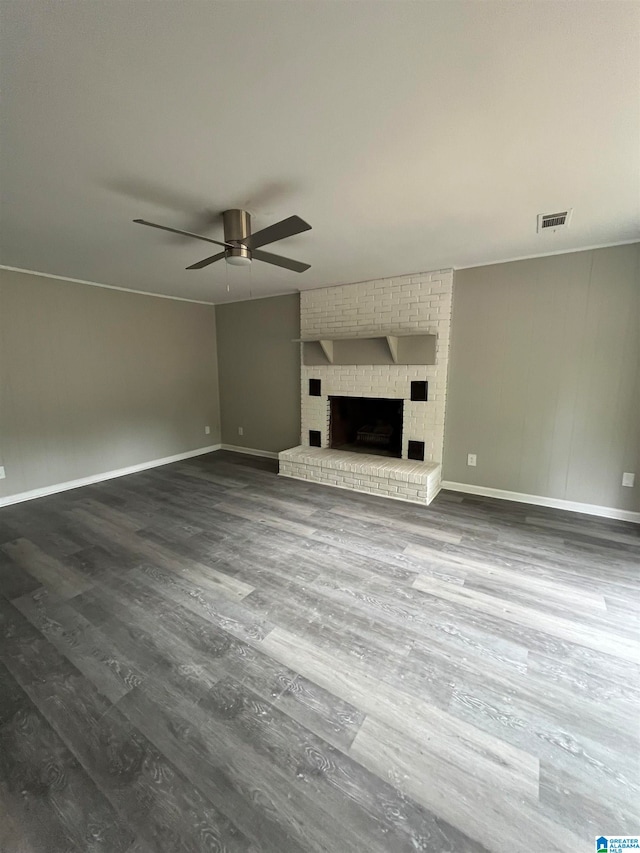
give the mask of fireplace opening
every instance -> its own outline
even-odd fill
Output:
[[[330,396],[330,447],[335,449],[394,457],[402,457],[403,400],[399,399]]]

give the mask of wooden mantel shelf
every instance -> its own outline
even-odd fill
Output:
[[[373,336],[308,338],[297,339],[303,346],[303,361],[306,366],[335,365],[371,365],[375,364],[424,365],[435,364],[436,342],[436,335],[426,334],[404,334],[399,332]]]

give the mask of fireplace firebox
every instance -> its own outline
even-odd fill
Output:
[[[402,453],[403,399],[335,396],[330,396],[330,446],[335,449],[401,458]]]

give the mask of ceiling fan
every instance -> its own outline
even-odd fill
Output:
[[[255,259],[297,272],[305,272],[311,265],[266,252],[260,251],[259,247],[311,229],[310,225],[297,216],[291,216],[252,234],[251,229],[251,216],[246,210],[232,209],[223,212],[224,238],[223,242],[204,236],[139,219],[132,220],[136,223],[197,239],[225,247],[223,251],[193,264],[185,269],[201,269],[223,258],[231,265],[249,265]]]

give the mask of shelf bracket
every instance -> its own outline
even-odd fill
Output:
[[[398,337],[393,335],[387,335],[386,339],[389,349],[393,363],[396,364],[398,363]]]
[[[333,365],[334,357],[334,344],[333,340],[324,339],[320,339],[319,343],[329,363]]]

